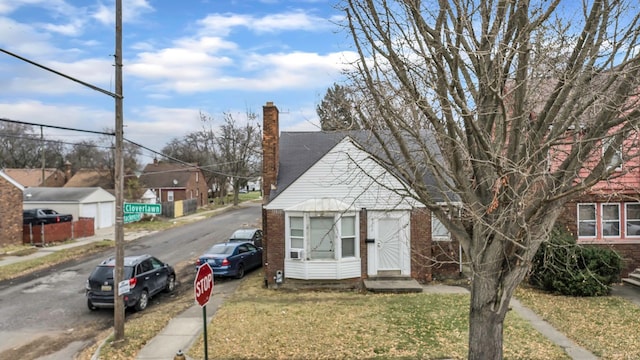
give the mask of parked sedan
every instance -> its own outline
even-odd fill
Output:
[[[245,241],[241,242],[228,242],[216,244],[206,251],[206,253],[199,257],[196,263],[196,268],[208,262],[212,269],[214,276],[225,277],[231,277],[242,278],[245,272],[262,266],[262,256],[263,252],[262,248],[257,247],[250,242]]]
[[[262,247],[262,243],[263,233],[261,229],[253,228],[242,228],[244,229],[239,229],[234,232],[228,241],[245,241],[253,243],[256,247]]]

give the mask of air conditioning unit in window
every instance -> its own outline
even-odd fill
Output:
[[[304,249],[291,249],[290,252],[290,258],[293,259],[300,260],[304,258]]]

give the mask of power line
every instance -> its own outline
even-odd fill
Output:
[[[102,135],[115,136],[115,132],[107,133],[109,132],[104,132],[88,130],[78,129],[71,128],[53,125],[49,125],[33,123],[2,118],[0,118],[0,121],[24,125],[40,127],[54,128],[55,129],[73,131],[89,133],[97,134]]]

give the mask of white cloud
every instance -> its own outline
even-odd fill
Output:
[[[123,0],[122,5],[122,22],[136,22],[140,20],[144,14],[155,11],[154,9],[147,0]],[[114,1],[110,1],[109,7],[101,3],[100,3],[90,16],[105,25],[113,25],[115,22],[115,8]]]
[[[323,31],[333,27],[333,24],[326,19],[309,14],[302,11],[294,11],[290,12],[275,14],[271,14],[261,17],[256,17],[248,15],[230,14],[224,14],[218,13],[209,15],[197,23],[204,28],[200,31],[205,34],[216,34],[220,36],[227,36],[236,27],[243,27],[258,33],[271,33],[283,31],[291,31],[298,30],[315,32],[318,31]]]

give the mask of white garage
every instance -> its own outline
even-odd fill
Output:
[[[68,188],[35,187],[31,188],[24,188],[23,209],[40,208],[50,208],[61,213],[69,213],[73,215],[74,220],[83,217],[87,217],[94,218],[94,227],[98,229],[112,227],[115,223],[115,196],[100,187],[78,188]]]

